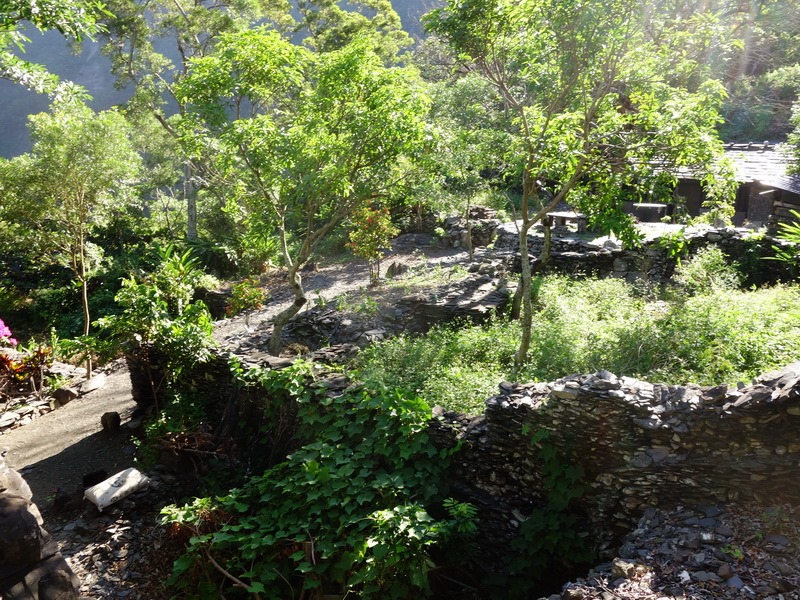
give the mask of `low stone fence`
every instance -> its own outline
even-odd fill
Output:
[[[645,241],[640,248],[624,248],[616,241],[585,234],[579,234],[565,230],[554,229],[551,244],[551,257],[545,270],[573,274],[591,274],[602,277],[611,276],[623,278],[631,282],[642,280],[664,283],[673,276],[677,262],[676,257],[671,255],[668,243],[662,241],[666,235],[674,235],[682,230],[674,226],[653,225],[642,228],[648,233]],[[781,245],[777,240],[757,234],[752,230],[744,228],[731,228],[688,227],[683,230],[684,254],[692,254],[708,245],[718,245],[730,259],[752,267],[757,263],[758,268],[744,269],[749,272],[746,285],[772,283],[786,277],[784,265],[778,261],[762,259],[774,256],[773,245]],[[512,271],[519,272],[518,235],[514,223],[506,223],[498,227],[494,248],[497,252],[508,255]],[[532,230],[528,237],[528,249],[533,261],[532,266],[535,271],[545,269],[538,261],[544,246],[544,236],[541,227]]]
[[[589,375],[574,375],[549,383],[501,383],[499,394],[487,400],[483,415],[473,417],[436,410],[429,429],[437,448],[459,448],[452,457],[446,484],[457,499],[472,502],[479,508],[482,552],[499,557],[519,531],[520,525],[533,510],[546,504],[541,465],[541,443],[554,447],[558,461],[580,467],[583,483],[588,490],[573,507],[586,518],[586,532],[606,548],[611,548],[636,525],[645,507],[723,503],[745,499],[765,503],[800,500],[800,362],[777,372],[762,375],[750,385],[739,388],[654,384],[602,371]],[[214,416],[217,436],[236,438],[239,451],[280,460],[289,444],[292,428],[291,401],[280,423],[271,423],[260,406],[263,390],[242,390],[234,385],[224,356],[200,368],[209,392],[209,414]],[[534,435],[543,430],[550,432],[546,442],[534,443]],[[247,430],[235,430],[237,421],[255,425]],[[273,368],[285,367],[292,360],[279,358]],[[259,431],[257,438],[244,439]]]
[[[432,428],[439,447],[461,446],[454,457],[449,475],[453,490],[480,507],[481,536],[485,552],[499,552],[515,536],[523,519],[535,508],[543,504],[540,451],[531,436],[542,429],[551,432],[545,443],[553,446],[562,463],[581,467],[588,490],[575,507],[587,517],[589,533],[609,548],[634,527],[646,506],[700,505],[748,499],[768,504],[783,500],[797,503],[800,499],[800,362],[781,371],[764,375],[742,389],[653,384],[604,372],[571,376],[552,383],[501,384],[501,393],[487,401],[485,414],[472,419],[439,411]]]

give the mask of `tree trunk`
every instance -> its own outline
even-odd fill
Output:
[[[516,306],[519,319],[521,311],[521,336],[520,343],[514,358],[513,374],[516,376],[527,359],[528,352],[530,345],[532,330],[532,309],[531,298],[532,278],[530,261],[528,251],[528,243],[527,236],[530,226],[530,222],[526,214],[524,215],[519,237],[519,248],[521,264],[521,271],[520,282],[514,302]],[[526,211],[527,206],[523,206]]]
[[[552,232],[550,219],[546,217],[542,221],[544,228],[544,240],[542,253],[539,259],[542,267],[545,267],[548,263],[551,257],[552,239]]]
[[[467,238],[467,244],[469,255],[469,260],[472,261],[474,257],[474,253],[472,235],[472,225],[470,217],[470,210],[471,204],[469,198],[467,199],[466,210]]]
[[[85,258],[84,245],[84,239],[80,240],[79,256],[80,266],[79,278],[81,285],[84,322],[83,335],[89,336],[91,322],[89,304],[88,285]],[[87,380],[92,377],[92,371],[93,367],[91,353],[89,350],[86,359]]]
[[[197,197],[196,190],[191,180],[192,171],[191,166],[187,163],[185,167],[184,190],[184,195],[187,205],[187,225],[186,238],[189,240],[197,240]]]
[[[285,326],[300,310],[307,303],[307,299],[302,284],[302,279],[299,273],[299,267],[303,265],[299,260],[292,265],[289,271],[289,281],[295,293],[295,299],[292,305],[280,312],[274,319],[274,328],[268,344],[268,352],[274,356],[278,356],[283,346],[282,333]]]

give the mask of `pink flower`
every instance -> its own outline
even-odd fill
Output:
[[[15,347],[18,343],[16,339],[11,337],[12,333],[9,327],[0,319],[0,345],[7,343]]]

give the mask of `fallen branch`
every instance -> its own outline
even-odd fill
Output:
[[[237,578],[216,562],[207,550],[204,550],[203,553],[207,560],[224,576],[234,582],[234,587],[239,587],[249,591],[250,587],[249,586]],[[252,592],[256,600],[261,600],[260,593]]]

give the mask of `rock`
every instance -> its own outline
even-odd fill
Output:
[[[787,579],[783,578],[773,578],[770,582],[770,586],[781,592],[789,592],[795,590],[797,586]]]
[[[735,575],[733,568],[727,563],[723,563],[717,570],[717,575],[725,580],[729,579]]]
[[[11,411],[12,412],[7,412],[0,415],[0,429],[9,427],[15,424],[21,417],[15,412]]]
[[[406,273],[409,269],[408,265],[404,264],[405,263],[392,262],[387,269],[385,275],[386,279],[393,279],[398,277]]]
[[[0,494],[15,496],[23,498],[26,502],[30,503],[32,498],[32,492],[26,481],[21,477],[19,473],[7,466],[1,455],[0,457]]]
[[[121,423],[121,418],[118,412],[107,412],[102,415],[101,419],[101,423],[103,431],[110,433],[115,433],[119,431]]]
[[[52,394],[53,398],[55,399],[59,406],[63,406],[67,404],[71,401],[79,396],[78,390],[72,387],[62,387],[55,390]]]
[[[789,539],[786,536],[778,534],[771,534],[766,537],[766,541],[769,543],[785,547],[789,545],[790,543]]]
[[[15,565],[20,566],[38,562],[43,558],[42,553],[47,540],[45,532],[40,528],[36,518],[28,509],[30,503],[22,497],[3,494],[0,498],[0,565]]]
[[[616,577],[622,577],[626,579],[633,579],[641,576],[649,570],[645,565],[624,560],[620,558],[616,558],[612,561],[611,570],[612,575]]]
[[[654,462],[651,457],[644,453],[639,453],[632,459],[631,463],[634,467],[641,468],[645,468],[651,466]]]
[[[740,589],[744,587],[744,583],[738,575],[734,574],[731,578],[727,579],[726,584],[729,588]]]
[[[777,572],[784,576],[789,576],[795,574],[795,570],[790,565],[783,561],[779,560],[773,560],[771,563]]]
[[[91,392],[101,388],[105,386],[107,381],[107,377],[104,373],[100,372],[95,375],[90,379],[84,382],[81,386],[80,390],[81,394],[87,394]]]
[[[76,588],[78,583],[75,575],[63,570],[55,570],[47,573],[38,581],[38,588],[39,600],[78,600],[78,595]]]
[[[16,580],[8,582],[4,587],[0,587],[0,593],[5,600],[58,600],[74,600],[78,599],[77,589],[80,583],[62,556],[57,553],[33,566],[30,570],[18,576]],[[44,583],[40,588],[40,582],[44,579]],[[72,590],[69,589],[68,585],[72,585]]]

